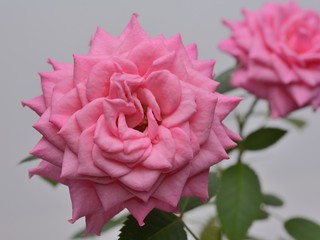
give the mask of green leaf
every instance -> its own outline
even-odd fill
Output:
[[[278,197],[272,194],[263,194],[263,203],[270,206],[278,207],[283,206],[284,203],[283,203],[282,199],[281,199]]]
[[[29,156],[25,158],[18,163],[18,165],[29,162],[39,159],[38,157],[32,155],[30,156]]]
[[[230,240],[239,240],[245,238],[247,231],[260,212],[261,211],[260,206],[262,202],[262,195],[259,180],[254,171],[246,165],[239,162],[238,164],[230,167],[223,172],[220,186],[218,191],[216,200],[219,219],[223,230]]]
[[[284,120],[297,128],[301,129],[305,127],[306,125],[306,121],[302,119],[295,118],[289,117],[285,118],[282,119]]]
[[[222,93],[228,92],[229,91],[233,89],[230,85],[230,83],[231,75],[236,68],[237,67],[232,67],[223,72],[216,77],[215,78],[216,81],[220,83],[220,84],[217,89],[217,92]]]
[[[285,135],[287,131],[277,128],[261,128],[257,130],[248,135],[243,141],[242,146],[243,146],[245,150],[249,150],[253,151],[260,150],[264,149],[274,144],[279,140]]]
[[[204,227],[200,236],[200,240],[220,240],[222,239],[222,235],[220,227],[217,219],[215,218],[211,218],[205,227]]]
[[[59,183],[51,179],[44,177],[40,177],[40,178],[51,185],[51,186],[56,187]]]
[[[115,227],[123,223],[128,216],[129,215],[125,215],[113,220],[111,220],[105,224],[101,232],[106,232]],[[84,229],[80,231],[73,236],[72,239],[80,239],[89,238],[93,235],[85,235],[85,229]]]
[[[316,223],[306,219],[302,218],[292,218],[285,222],[284,226],[288,233],[296,240],[319,240],[320,238],[320,225]]]
[[[190,198],[183,198],[181,199],[179,204],[179,208],[182,213],[185,212],[189,211],[201,205],[206,204],[198,200],[200,199],[196,197],[192,197]],[[208,185],[208,189],[209,199],[211,199],[216,194],[218,187],[219,183],[219,179],[216,172],[212,172],[209,174]]]
[[[144,219],[145,225],[140,227],[135,218],[131,215],[128,217],[120,231],[119,240],[181,240],[187,240],[187,236],[184,228],[184,224],[180,218],[178,218],[175,214],[164,212],[156,209],[149,213],[149,215]]]
[[[265,209],[260,209],[259,213],[258,214],[256,219],[259,220],[264,220],[268,218],[269,217],[269,213],[264,210]]]

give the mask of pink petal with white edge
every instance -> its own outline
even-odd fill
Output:
[[[44,138],[42,138],[32,150],[30,153],[31,154],[36,156],[44,160],[49,162],[54,165],[61,168],[63,156],[63,152],[58,148],[54,145],[53,145],[48,141]]]
[[[93,184],[87,181],[72,181],[69,185],[69,190],[72,203],[72,219],[68,220],[72,223],[73,223],[78,219],[84,216],[91,215],[98,211],[103,211],[103,209],[97,194],[93,185]]]
[[[180,80],[174,75],[169,72],[170,71],[162,70],[164,71],[152,72],[146,80],[145,85],[153,94],[155,96],[156,100],[160,107],[162,114],[169,114],[176,110],[180,103],[181,99],[181,93]]]
[[[129,188],[130,188],[136,191],[150,191],[151,188],[156,184],[158,179],[159,179],[161,173],[159,172],[160,171],[147,169],[143,167],[137,166],[125,175],[119,178],[119,181]]]
[[[32,99],[26,101],[22,101],[22,104],[24,107],[27,106],[34,111],[40,116],[45,112],[46,108],[46,106],[43,95],[36,97]]]
[[[188,180],[184,187],[182,195],[186,197],[198,197],[202,202],[206,202],[208,199],[208,181],[209,169],[207,169],[192,177],[188,179]]]

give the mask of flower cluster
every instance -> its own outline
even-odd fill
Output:
[[[137,16],[133,15],[131,21],[119,37],[113,37],[98,27],[90,45],[90,52],[86,55],[74,55],[74,64],[64,64],[49,60],[54,71],[41,73],[42,95],[24,103],[39,115],[41,119],[33,126],[44,136],[30,153],[42,159],[38,166],[30,171],[30,175],[45,176],[69,187],[73,211],[71,223],[82,217],[86,217],[87,233],[99,234],[104,224],[126,207],[142,226],[148,212],[155,208],[175,213],[181,196],[195,196],[204,201],[208,198],[208,175],[210,167],[228,157],[226,150],[235,147],[238,136],[223,125],[222,120],[239,104],[239,98],[221,95],[215,91],[218,83],[212,80],[214,61],[198,61],[196,45],[184,46],[179,35],[167,39],[162,35],[152,38],[147,35],[137,22]]]

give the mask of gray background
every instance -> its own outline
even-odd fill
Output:
[[[83,220],[71,225],[67,221],[71,216],[71,209],[68,192],[63,186],[54,189],[36,177],[30,181],[26,171],[36,163],[17,166],[18,161],[25,157],[41,136],[31,126],[38,118],[31,110],[21,108],[20,100],[31,98],[40,94],[40,83],[37,72],[51,70],[46,63],[48,57],[63,62],[71,62],[73,53],[83,54],[87,52],[89,39],[98,25],[116,36],[121,32],[134,12],[140,14],[139,21],[146,31],[152,36],[162,33],[169,37],[180,32],[185,44],[197,43],[201,59],[216,59],[215,73],[218,73],[235,63],[232,59],[217,49],[217,43],[228,36],[229,32],[220,22],[222,18],[237,20],[241,18],[241,8],[259,9],[265,1],[259,0],[215,0],[163,0],[159,1],[145,0],[136,1],[126,0],[89,0],[0,0],[0,64],[1,72],[0,101],[1,107],[0,128],[0,152],[1,156],[0,179],[0,239],[19,240],[58,240],[68,239],[72,234],[83,226]],[[277,239],[281,236],[285,239],[289,239],[282,230],[281,224],[277,219],[300,215],[309,217],[319,222],[320,218],[319,212],[320,194],[318,173],[320,168],[319,158],[320,112],[313,113],[310,109],[305,109],[293,115],[307,118],[309,125],[301,131],[290,128],[290,133],[276,146],[262,153],[247,155],[247,160],[260,175],[263,190],[276,193],[286,200],[286,204],[281,210],[273,209],[276,216],[266,222],[256,223],[250,231],[256,235],[266,239]],[[207,210],[194,211],[187,216],[191,226],[197,232],[200,226],[209,216]],[[319,0],[299,0],[300,5],[320,11]],[[116,239],[116,231],[100,239]],[[270,124],[287,126],[280,121],[275,121]],[[233,122],[227,120],[227,124],[233,127]],[[252,126],[258,123],[253,122]]]

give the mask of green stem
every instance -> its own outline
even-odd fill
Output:
[[[186,229],[192,236],[195,240],[200,240],[192,231],[184,222],[184,225]]]
[[[241,121],[242,122],[241,126],[238,127],[240,127],[239,132],[239,133],[242,138],[244,128],[249,118],[253,112],[254,109],[257,104],[259,99],[257,98],[255,98],[248,111],[244,116]]]
[[[236,117],[239,129],[239,134],[242,139],[243,139],[243,134],[244,128],[246,124],[247,123],[249,118],[253,112],[254,109],[257,104],[259,99],[257,98],[255,98],[253,102],[250,106],[246,114],[242,117],[238,115]],[[238,145],[239,152],[237,160],[237,161],[239,164],[242,160],[242,156],[245,150],[242,145],[242,142],[239,142]]]

